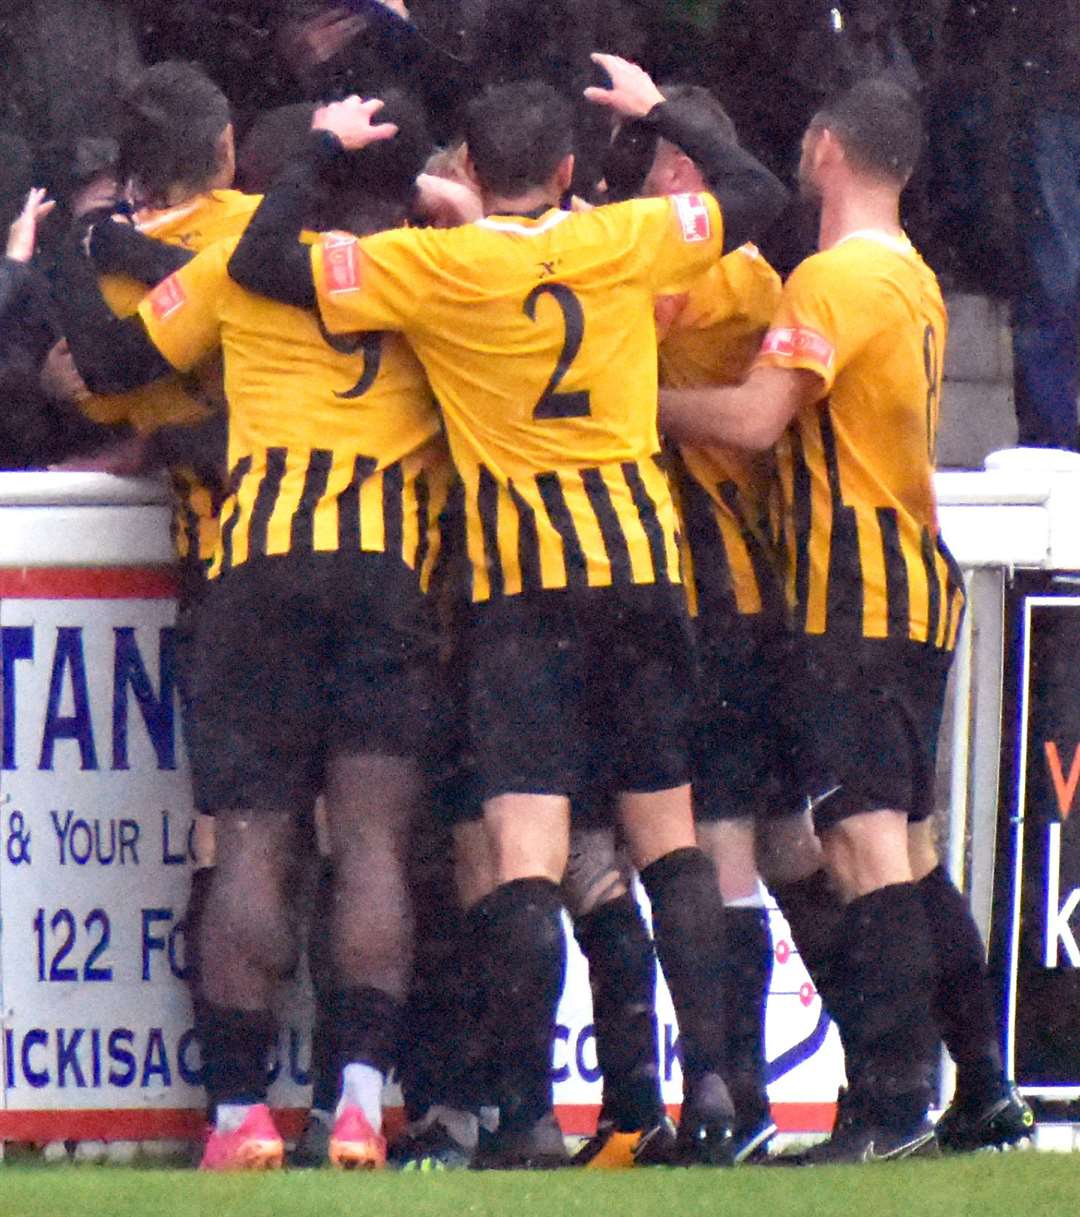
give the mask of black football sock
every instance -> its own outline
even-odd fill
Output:
[[[728,970],[724,993],[727,1042],[727,1080],[735,1105],[738,1124],[742,1128],[757,1128],[769,1121],[770,1113],[766,1087],[766,1070],[764,1030],[766,1000],[772,972],[773,956],[766,909],[759,907],[728,907],[724,910]]]
[[[267,1085],[267,1057],[275,1032],[275,1021],[269,1011],[246,1011],[226,1008],[207,1003],[204,1007],[203,1036],[202,1046],[205,1084],[208,1094],[214,1095],[216,1106],[257,1104],[265,1101]]]
[[[407,1118],[411,1121],[419,1120],[434,1105],[458,1108],[472,1108],[476,1086],[472,1040],[478,1013],[479,965],[461,915],[454,907],[445,907],[441,934],[418,944],[414,977],[405,1012],[405,1032],[401,1057],[401,1079]]]
[[[498,1108],[496,1050],[492,1012],[487,1006],[490,964],[488,955],[486,913],[481,903],[465,913],[460,944],[460,968],[465,978],[460,994],[461,1003],[457,1011],[456,1032],[460,1054],[451,1070],[452,1080],[448,1092],[452,1106],[473,1111]]]
[[[612,1121],[617,1130],[626,1132],[653,1127],[664,1111],[660,1088],[655,1011],[656,959],[653,945],[633,894],[626,893],[575,919],[575,935],[589,966],[598,1064],[603,1074],[602,1118]]]
[[[835,1018],[834,1005],[842,1005],[842,957],[840,928],[844,913],[844,905],[836,894],[825,871],[819,870],[796,882],[772,885],[770,889],[790,928],[794,944],[819,994],[830,1013]]]
[[[683,1054],[684,1090],[690,1098],[697,1079],[708,1072],[726,1077],[726,1039],[724,1023],[724,980],[725,970],[724,911],[712,862],[700,849],[688,847],[671,851],[641,870],[641,879],[651,903],[656,950],[670,990],[679,1027]]]
[[[402,1003],[384,991],[370,986],[338,987],[327,1004],[326,1016],[332,1029],[335,1078],[339,1086],[344,1066],[355,1063],[370,1065],[384,1075],[388,1074],[396,1061],[401,1029]]]
[[[957,1066],[957,1099],[975,1102],[992,1099],[1000,1089],[1003,1073],[999,1033],[986,965],[983,943],[967,903],[941,865],[917,883],[932,936],[938,966],[933,1005],[935,1017],[946,1046]]]
[[[530,878],[503,883],[477,904],[469,915],[481,933],[486,963],[485,1007],[492,1040],[491,1046],[500,1119],[500,1132],[524,1132],[553,1109],[551,1063],[557,1008],[565,974],[566,946],[561,919],[562,903],[558,886],[546,879]]]
[[[338,1101],[341,1082],[339,1067],[336,1062],[331,1006],[334,988],[329,929],[333,895],[334,873],[332,861],[324,860],[319,874],[313,899],[308,940],[308,960],[313,989],[314,1011],[312,1030],[311,1070],[313,1086],[312,1109],[333,1114]]]
[[[916,884],[909,882],[887,885],[851,902],[846,908],[841,928],[852,1016],[848,1034],[854,1060],[848,1059],[848,1079],[873,1119],[888,1128],[907,1130],[924,1118],[931,1098],[931,1082],[938,1040],[931,1007],[934,978],[934,956],[930,931]]]
[[[824,870],[819,870],[802,879],[791,883],[774,885],[770,889],[789,926],[794,944],[826,1009],[836,1025],[844,1047],[850,1071],[854,1063],[851,1058],[854,1050],[848,1032],[851,1021],[847,988],[844,982],[844,955],[841,931],[844,907]]]

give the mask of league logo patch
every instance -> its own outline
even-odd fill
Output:
[[[804,358],[812,360],[827,369],[831,367],[835,358],[835,348],[826,338],[814,331],[803,327],[771,329],[763,339],[760,355],[773,355],[785,358]]]
[[[328,235],[322,241],[322,251],[324,290],[329,296],[358,290],[360,283],[360,275],[357,242],[354,237],[346,235]]]
[[[183,306],[186,302],[186,294],[178,278],[174,275],[161,282],[150,294],[150,307],[157,322],[165,320]]]
[[[695,243],[708,240],[711,235],[711,222],[707,206],[701,194],[684,194],[672,196],[681,228],[683,240],[687,243]]]

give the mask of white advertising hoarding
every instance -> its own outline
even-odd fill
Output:
[[[173,584],[166,567],[19,567],[0,571],[0,1051],[3,1085],[0,1139],[44,1142],[61,1139],[130,1140],[195,1136],[201,1125],[204,1097],[186,987],[182,918],[190,882],[192,803],[176,683]],[[774,910],[775,968],[767,1021],[770,1092],[781,1128],[810,1131],[828,1128],[842,1066],[838,1040]],[[556,1100],[566,1132],[591,1131],[601,1098],[586,965],[570,935],[568,969],[553,1060]],[[302,983],[285,1003],[294,1025],[283,1030],[270,1100],[289,1114],[283,1126],[294,1131],[309,1093],[311,991]],[[676,1032],[669,996],[661,978],[658,988],[658,1036],[665,1100],[676,1105],[682,1095]],[[110,513],[131,508],[85,507],[99,537]],[[36,532],[44,545],[49,535],[35,507]],[[163,529],[163,511],[147,518]]]

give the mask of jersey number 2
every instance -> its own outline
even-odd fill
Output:
[[[554,372],[533,410],[533,418],[537,421],[587,417],[590,413],[591,405],[589,391],[558,392],[558,388],[580,350],[584,333],[584,313],[580,302],[572,290],[563,284],[545,283],[537,286],[529,293],[524,302],[524,311],[531,321],[535,321],[538,303],[542,295],[550,295],[560,307],[564,322],[564,341]]]

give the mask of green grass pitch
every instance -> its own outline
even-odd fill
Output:
[[[806,1170],[769,1169],[527,1173],[339,1174],[326,1171],[257,1176],[207,1177],[189,1171],[111,1167],[52,1167],[10,1166],[0,1169],[0,1215],[8,1217],[355,1217],[665,1217],[966,1217],[1075,1215],[1080,1205],[1080,1156],[1016,1152],[945,1160]]]

